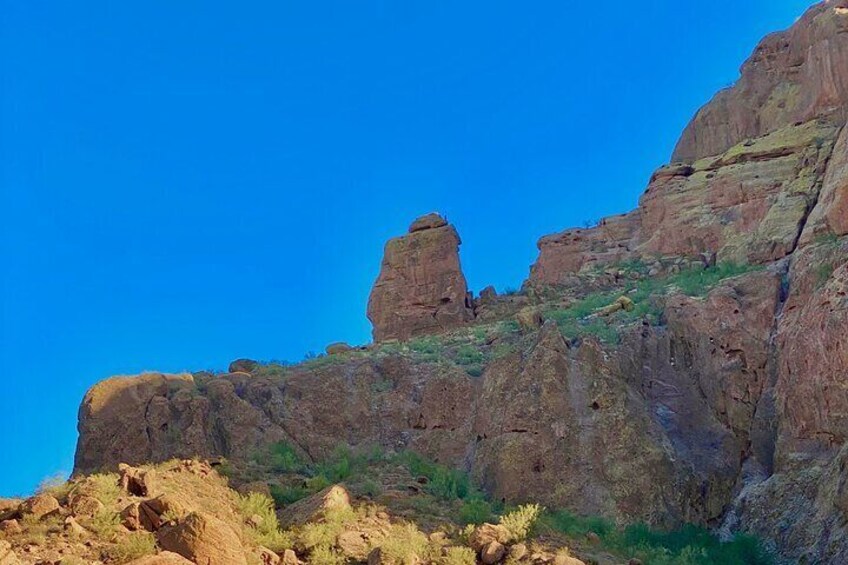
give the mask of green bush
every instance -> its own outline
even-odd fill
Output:
[[[719,282],[725,279],[752,271],[756,268],[750,265],[725,262],[705,269],[699,268],[687,269],[669,279],[670,284],[679,288],[682,293],[691,296],[703,296]]]
[[[247,528],[249,534],[255,543],[276,552],[281,552],[291,547],[291,539],[280,531],[279,524],[273,501],[261,493],[252,492],[240,496],[238,502],[239,509],[245,521],[258,516],[261,520]]]
[[[410,473],[417,476],[422,476],[428,479],[425,489],[428,493],[444,500],[466,499],[472,491],[469,478],[466,473],[427,460],[418,454],[410,451],[404,451],[396,457],[397,461],[406,466]]]
[[[482,363],[484,359],[483,353],[476,348],[470,345],[463,345],[456,350],[455,357],[455,363],[462,365],[473,365]]]
[[[274,484],[269,486],[274,503],[278,506],[286,506],[304,498],[312,493],[312,491],[302,485],[294,486],[282,486]]]
[[[305,470],[306,466],[301,460],[294,448],[286,442],[277,442],[269,446],[265,452],[261,453],[253,458],[259,463],[268,467],[273,471],[279,473],[299,473]]]
[[[459,521],[464,525],[469,524],[481,524],[491,520],[493,515],[493,509],[491,503],[482,498],[475,497],[464,501],[458,512]]]
[[[499,523],[506,528],[510,535],[510,541],[515,542],[519,542],[525,540],[531,532],[543,510],[541,506],[536,504],[523,505],[512,511],[500,517]]]

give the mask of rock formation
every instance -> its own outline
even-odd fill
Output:
[[[458,248],[461,242],[456,230],[437,214],[429,214],[416,219],[411,225],[407,235],[390,240],[386,245],[380,273],[369,298],[367,313],[374,327],[374,341],[393,339],[405,340],[422,334],[435,333],[464,325],[474,318],[465,279],[460,266]]]
[[[238,360],[225,374],[161,375],[109,379],[90,389],[80,410],[77,474],[176,457],[223,457],[245,463],[265,446],[284,441],[310,462],[326,456],[340,445],[414,451],[470,473],[491,497],[509,502],[535,501],[576,512],[664,526],[693,522],[729,533],[748,532],[762,536],[786,559],[820,563],[848,563],[848,395],[845,391],[848,365],[848,181],[848,0],[831,0],[814,6],[789,30],[767,37],[742,69],[742,79],[700,110],[682,136],[671,163],[655,172],[635,211],[601,221],[598,226],[542,237],[539,255],[521,294],[499,296],[491,289],[472,302],[460,267],[457,231],[436,213],[415,220],[405,236],[389,240],[368,307],[376,344],[365,347],[333,347],[328,357],[287,367]],[[706,280],[728,264],[750,266],[696,292],[685,292],[677,275],[683,268]],[[600,294],[605,301],[587,315],[569,307]],[[662,283],[664,291],[648,298],[641,296]],[[422,346],[408,339],[433,334]],[[504,555],[494,546],[479,555]]]

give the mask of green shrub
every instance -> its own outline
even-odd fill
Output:
[[[585,536],[588,532],[593,532],[602,537],[605,536],[614,530],[614,526],[612,522],[599,517],[580,517],[563,510],[547,512],[541,518],[542,523],[550,528],[561,532],[573,537],[580,537]]]
[[[695,268],[685,270],[669,279],[670,284],[679,288],[682,293],[691,296],[703,296],[719,282],[725,279],[750,272],[757,267],[749,265],[730,262],[724,262],[705,269]]]
[[[255,460],[262,465],[277,473],[300,473],[306,471],[306,466],[301,460],[294,448],[286,442],[278,442],[268,446],[267,451],[258,455]]]
[[[437,336],[426,336],[413,339],[409,342],[408,346],[410,350],[422,357],[429,360],[437,359],[442,353],[443,349],[443,345]]]
[[[532,530],[542,512],[542,507],[537,504],[527,504],[519,507],[511,512],[501,516],[499,523],[509,531],[511,542],[519,542],[525,540]]]
[[[470,481],[466,473],[446,466],[431,462],[411,451],[405,451],[397,456],[397,460],[408,468],[411,474],[426,477],[428,481],[425,487],[426,491],[435,496],[444,500],[465,499],[471,492]]]
[[[156,554],[156,546],[153,534],[146,532],[136,532],[122,535],[120,540],[113,546],[108,548],[106,552],[111,562],[120,563],[124,563],[149,555]]]
[[[283,551],[291,546],[291,539],[280,531],[278,519],[275,511],[274,502],[265,495],[253,492],[239,497],[238,506],[241,514],[246,521],[255,517],[260,517],[258,523],[247,527],[248,533],[255,543],[277,552]]]
[[[417,565],[427,556],[429,543],[427,536],[423,533],[413,524],[393,524],[386,537],[375,545],[380,548],[380,563],[391,565]]]
[[[282,486],[275,484],[269,486],[274,503],[278,506],[285,506],[291,504],[300,500],[313,493],[303,485],[291,486]]]
[[[442,565],[476,565],[476,554],[470,547],[446,547],[439,562]]]
[[[476,348],[470,345],[463,345],[456,350],[454,362],[461,365],[472,365],[481,363],[484,359],[483,353]]]
[[[491,520],[493,513],[493,509],[491,503],[481,498],[472,498],[463,502],[458,512],[459,520],[462,524],[481,524]]]
[[[824,286],[833,274],[834,270],[834,265],[831,263],[821,263],[816,269],[816,288],[818,289]]]

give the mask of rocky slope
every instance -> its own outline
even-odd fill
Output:
[[[76,469],[80,474],[179,457],[225,457],[241,474],[266,446],[286,442],[306,461],[319,462],[340,445],[417,452],[448,466],[467,471],[494,502],[536,502],[582,514],[671,528],[694,522],[727,535],[745,531],[760,536],[787,561],[848,563],[846,467],[848,344],[848,195],[848,0],[831,0],[812,7],[791,29],[765,38],[742,68],[742,79],[701,109],[683,134],[670,164],[657,170],[634,212],[602,220],[596,228],[568,230],[539,240],[539,256],[520,294],[499,297],[491,288],[471,298],[460,265],[458,232],[437,214],[421,217],[404,236],[389,241],[368,308],[376,343],[358,348],[334,346],[325,357],[290,366],[238,361],[224,374],[118,376],[93,386],[81,404]]]

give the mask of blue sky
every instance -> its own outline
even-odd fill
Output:
[[[2,206],[0,354],[2,358],[0,496],[31,492],[44,477],[72,469],[77,407],[87,387],[112,374],[225,368],[236,357],[296,360],[332,341],[367,342],[371,333],[364,310],[386,238],[403,233],[414,216],[438,209],[456,224],[463,239],[462,262],[472,289],[518,287],[527,275],[539,236],[634,208],[652,171],[667,160],[680,131],[701,104],[738,77],[738,67],[765,33],[787,27],[812,3],[808,0],[715,0],[707,2],[499,2],[43,2],[4,0],[0,15],[0,171]]]

